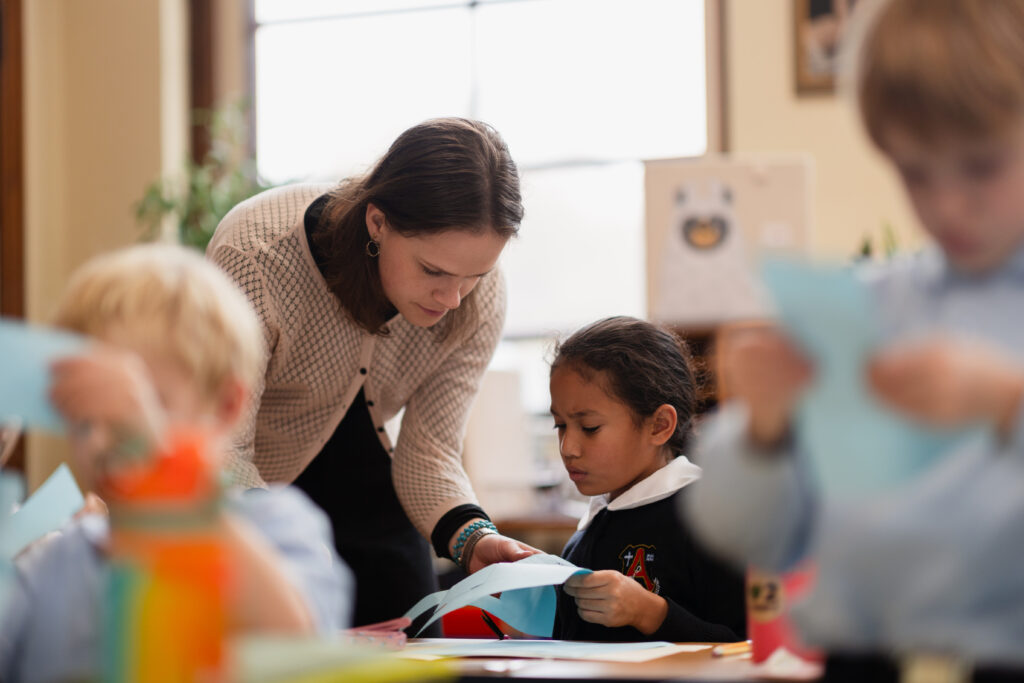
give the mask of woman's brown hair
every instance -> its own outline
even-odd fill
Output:
[[[440,118],[426,121],[405,131],[366,175],[345,180],[331,192],[320,219],[321,229],[314,234],[315,247],[324,257],[323,269],[327,283],[351,319],[373,334],[386,334],[385,324],[393,309],[381,286],[377,259],[367,256],[368,233],[365,222],[366,207],[371,203],[384,213],[388,226],[404,236],[426,235],[455,229],[474,232],[491,230],[506,238],[516,234],[523,216],[518,171],[501,136],[486,123],[458,118]],[[474,291],[438,325],[442,334],[470,329],[478,318]]]
[[[638,426],[661,406],[667,404],[675,408],[677,415],[676,430],[666,444],[674,458],[683,451],[693,423],[696,400],[696,382],[688,349],[685,342],[669,331],[651,323],[631,317],[620,316],[601,320],[579,330],[556,347],[551,373],[560,368],[572,370],[588,381],[602,380],[606,393],[629,407]]]

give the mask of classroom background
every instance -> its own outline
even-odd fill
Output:
[[[891,170],[867,141],[841,85],[832,83],[836,44],[850,0],[386,0],[1,0],[3,43],[0,101],[0,307],[0,313],[46,322],[71,270],[95,255],[150,237],[178,237],[180,220],[161,201],[179,200],[189,179],[203,181],[195,166],[269,185],[298,180],[334,181],[364,169],[401,130],[431,116],[456,115],[486,120],[503,134],[522,173],[526,216],[517,239],[502,259],[510,293],[505,335],[478,399],[467,434],[466,461],[483,503],[505,532],[554,551],[575,524],[574,492],[559,462],[548,410],[546,362],[553,340],[586,322],[612,314],[651,316],[665,285],[659,273],[660,236],[675,215],[665,194],[686,184],[670,174],[709,175],[704,190],[723,178],[749,191],[761,177],[781,178],[778,192],[763,188],[758,202],[747,201],[753,190],[732,197],[748,257],[774,247],[848,262],[869,247],[874,258],[919,244],[911,213]],[[33,489],[65,458],[60,440],[32,435],[14,456]],[[722,320],[683,317],[675,322],[713,372],[712,342]],[[789,223],[769,216],[772,195],[800,211]],[[711,405],[721,390],[711,379],[704,399]],[[157,212],[139,217],[145,197]]]

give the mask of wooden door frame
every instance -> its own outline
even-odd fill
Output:
[[[22,0],[0,0],[0,278],[0,315],[25,317],[24,239],[24,214],[23,101]]]
[[[24,229],[25,207],[24,189],[23,50],[22,36],[23,0],[0,0],[0,315],[25,318]],[[7,466],[17,470],[24,470],[25,457],[24,440],[20,440]]]

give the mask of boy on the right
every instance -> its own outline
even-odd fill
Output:
[[[1024,200],[1024,0],[891,0],[875,14],[860,48],[857,87],[861,114],[872,140],[898,170],[920,222],[934,242],[917,257],[892,263],[864,277],[877,303],[887,342],[866,365],[866,380],[876,395],[896,412],[928,424],[955,427],[988,422],[998,438],[987,447],[962,448],[942,457],[911,483],[859,506],[822,499],[814,487],[804,456],[793,448],[790,430],[791,411],[815,371],[793,345],[777,332],[746,333],[722,350],[728,383],[737,400],[705,427],[696,455],[705,477],[690,500],[691,521],[707,543],[734,560],[781,571],[810,556],[817,565],[817,586],[792,615],[806,640],[827,650],[826,680],[886,681],[912,675],[929,680],[1005,680],[1024,678]]]

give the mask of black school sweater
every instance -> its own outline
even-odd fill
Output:
[[[668,610],[665,620],[656,632],[648,636],[631,627],[608,627],[584,621],[579,617],[574,599],[559,588],[558,605],[553,634],[555,638],[594,641],[628,641],[661,640],[677,642],[728,642],[742,640],[746,635],[743,577],[740,573],[711,556],[702,548],[677,515],[681,497],[687,494],[687,487],[664,499],[631,509],[610,511],[606,508],[600,511],[586,528],[573,534],[561,556],[578,566],[596,571],[611,569],[633,576],[646,588],[666,599]]]

